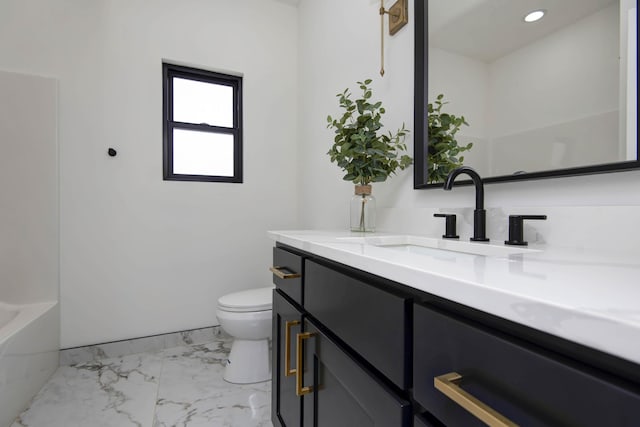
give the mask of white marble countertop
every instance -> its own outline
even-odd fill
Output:
[[[614,254],[610,251],[587,251],[569,248],[530,247],[535,250],[527,253],[496,256],[475,255],[444,251],[429,255],[404,252],[370,244],[380,237],[394,236],[390,233],[354,233],[342,231],[270,231],[269,236],[276,241],[480,310],[640,364],[640,260],[637,253],[622,252]],[[503,246],[498,241],[488,245]]]

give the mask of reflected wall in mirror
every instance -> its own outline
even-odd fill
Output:
[[[473,142],[472,149],[463,153],[464,165],[473,167],[489,182],[517,180],[613,171],[638,168],[637,111],[637,0],[455,0],[416,0],[415,163],[415,189],[435,186],[427,179],[429,143],[427,120],[427,104],[435,102],[440,93],[448,103],[442,110],[457,116],[464,116],[470,126],[462,126],[456,137],[460,147]],[[523,18],[528,12],[541,9],[547,13],[538,22],[526,23]]]

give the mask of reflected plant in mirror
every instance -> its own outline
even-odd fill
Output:
[[[473,142],[460,146],[455,136],[463,125],[470,126],[462,115],[458,116],[442,111],[443,106],[449,102],[444,101],[444,94],[439,94],[433,103],[429,103],[427,107],[428,113],[428,133],[429,143],[427,156],[428,166],[428,183],[444,182],[448,174],[454,169],[463,165],[464,157],[459,154],[469,150],[473,147]]]

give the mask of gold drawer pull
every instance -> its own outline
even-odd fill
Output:
[[[284,267],[276,266],[272,267],[270,267],[269,270],[278,277],[282,279],[292,279],[301,277],[302,276],[298,273],[293,273],[288,271],[290,270],[286,270],[287,272],[283,271]]]
[[[285,369],[284,367],[285,372],[285,376],[290,376],[296,374],[296,368],[291,369],[290,364],[291,353],[290,348],[290,343],[291,327],[300,324],[300,321],[296,320],[286,321],[285,324]]]
[[[296,396],[302,396],[309,393],[313,390],[312,386],[303,387],[302,383],[303,381],[303,368],[302,351],[304,343],[302,342],[306,339],[310,338],[315,334],[308,332],[303,333],[297,333],[296,360]]]
[[[434,378],[434,387],[480,420],[489,426],[494,427],[517,427],[518,425],[511,421],[461,388],[458,384],[462,379],[461,375],[455,372],[451,372]]]

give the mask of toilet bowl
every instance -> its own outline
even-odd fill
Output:
[[[221,327],[233,340],[223,377],[225,381],[238,384],[245,384],[266,381],[271,379],[271,368],[269,346],[272,327],[272,297],[273,287],[266,287],[231,293],[219,298],[216,314]]]

